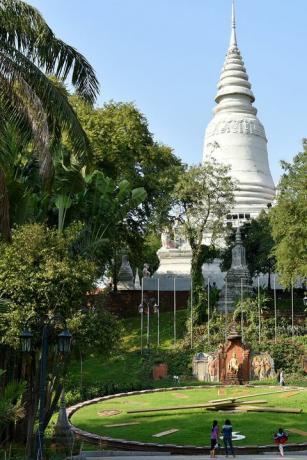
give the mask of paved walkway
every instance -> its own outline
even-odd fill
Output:
[[[110,460],[130,458],[135,458],[138,460],[206,460],[211,459],[209,455],[152,455],[154,454],[148,455],[143,455],[139,452],[135,456],[131,451],[130,456],[128,452],[126,453],[129,455],[123,455],[123,453],[116,455],[115,452],[111,454],[107,452],[103,453],[97,453],[97,457],[91,453],[87,458],[86,456],[86,452],[83,452],[82,458],[92,460]],[[239,460],[275,460],[283,458],[276,452],[276,453],[242,455],[235,457]],[[284,460],[303,460],[307,459],[307,451],[302,452],[285,452]],[[222,460],[226,459],[224,455],[219,455],[215,458],[218,460]],[[232,459],[232,456],[229,456],[229,459]]]
[[[206,460],[210,459],[210,455],[205,455],[193,456],[185,455],[179,456],[175,455],[167,456],[148,456],[144,455],[146,456],[141,456],[133,457],[139,460]],[[278,453],[274,454],[273,452],[269,454],[239,455],[236,458],[239,460],[276,460],[282,458]],[[287,460],[300,460],[307,459],[307,452],[303,453],[290,454],[292,453],[286,453],[284,459]],[[102,457],[102,460],[113,460],[117,457],[111,456],[113,457]],[[219,460],[224,460],[226,456],[217,456],[216,459]],[[229,456],[229,459],[232,459],[232,456]]]

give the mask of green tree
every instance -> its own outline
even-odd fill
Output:
[[[94,167],[116,181],[128,180],[132,187],[145,187],[147,194],[147,198],[134,214],[137,218],[139,225],[146,224],[148,220],[160,224],[166,218],[170,203],[169,199],[183,166],[179,158],[175,156],[170,147],[155,142],[149,130],[146,118],[132,103],[110,102],[99,108],[93,108],[75,95],[70,99],[89,138],[94,155]]]
[[[48,188],[53,177],[52,150],[53,145],[60,138],[61,132],[65,131],[77,155],[81,158],[87,157],[89,153],[89,144],[84,131],[67,97],[67,93],[54,81],[47,76],[52,74],[63,81],[69,77],[72,84],[79,96],[90,103],[94,103],[98,88],[98,84],[94,71],[86,59],[72,47],[57,38],[37,10],[24,2],[19,0],[1,0],[0,35],[1,76],[0,83],[0,138],[4,136],[9,124],[19,131],[33,143],[32,153],[39,162],[39,170],[44,186]],[[7,151],[4,142],[0,146],[0,231],[5,239],[10,240],[9,192],[8,194],[6,169]]]
[[[185,171],[180,177],[174,191],[174,204],[177,211],[177,215],[176,219],[180,222],[185,237],[189,243],[192,250],[191,273],[193,285],[193,298],[196,309],[203,307],[204,298],[205,294],[203,288],[202,266],[204,262],[209,260],[214,254],[215,245],[220,237],[224,234],[225,228],[225,219],[226,215],[230,210],[234,202],[234,194],[235,185],[229,175],[229,170],[228,166],[220,165],[213,159],[199,166],[187,167]],[[195,321],[199,320],[199,316],[195,315]]]
[[[292,164],[282,162],[284,173],[278,186],[277,203],[272,209],[270,215],[270,220],[272,227],[272,232],[275,243],[274,253],[277,261],[277,271],[281,281],[287,288],[294,282],[299,279],[303,280],[307,278],[307,253],[306,249],[307,231],[307,139],[303,142],[304,151],[295,156]]]
[[[55,318],[59,314],[63,315],[69,322],[85,304],[85,293],[91,290],[97,277],[97,268],[95,264],[76,255],[72,257],[71,248],[80,232],[80,225],[74,225],[59,233],[55,230],[51,230],[40,224],[28,224],[13,231],[11,245],[2,241],[0,253],[0,297],[6,301],[6,309],[0,316],[0,326],[1,344],[4,349],[18,350],[20,346],[19,341],[19,335],[26,322],[32,333],[34,349],[32,355],[26,360],[27,364],[23,369],[24,375],[28,383],[25,398],[26,417],[19,428],[19,432],[27,434],[28,448],[31,444],[31,437],[36,418],[38,402],[39,366],[39,352],[41,341],[42,326],[41,321],[48,318]],[[47,393],[45,411],[45,425],[47,425],[57,404],[61,391],[62,380],[65,375],[67,362],[59,358],[54,348],[50,346],[49,353],[47,379]],[[56,332],[53,340],[64,326],[56,321]]]
[[[258,217],[244,224],[241,228],[241,235],[246,251],[246,259],[248,267],[252,276],[254,276],[260,273],[268,273],[268,287],[271,288],[271,274],[275,269],[276,260],[273,254],[273,249],[274,243],[270,221],[269,212],[264,210],[262,210]],[[236,230],[233,228],[226,238],[226,242],[227,248],[221,254],[223,262],[222,265],[222,270],[227,271],[231,265],[231,253],[233,245],[235,241],[235,234]]]
[[[154,252],[157,246],[156,240],[152,249],[147,245],[152,233],[159,233],[161,229],[168,221],[168,213],[171,206],[174,187],[183,168],[181,161],[177,158],[169,147],[155,142],[153,137],[149,130],[146,118],[132,103],[110,102],[99,108],[93,108],[78,97],[72,95],[70,99],[89,138],[94,155],[94,168],[102,172],[116,183],[127,180],[133,188],[139,189],[143,187],[146,191],[146,197],[139,206],[134,207],[127,215],[122,225],[117,226],[117,231],[114,235],[113,244],[108,247],[112,250],[109,256],[109,265],[115,281],[120,258],[120,253],[123,248],[128,251],[132,264],[136,267],[141,267],[145,260],[152,263],[152,269],[156,266],[157,260]]]

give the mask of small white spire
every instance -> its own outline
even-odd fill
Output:
[[[235,8],[235,0],[232,0],[232,27],[231,32],[230,43],[229,48],[237,47],[236,28]]]

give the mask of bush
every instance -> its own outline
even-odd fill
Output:
[[[265,345],[265,350],[269,352],[274,360],[275,366],[276,371],[283,369],[286,374],[302,373],[302,358],[304,354],[304,349],[302,346],[291,340],[283,340],[266,346]]]

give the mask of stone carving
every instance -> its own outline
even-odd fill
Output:
[[[218,361],[217,356],[210,355],[209,359],[208,360],[208,370],[209,380],[210,382],[214,382],[218,381]]]
[[[260,380],[262,380],[275,377],[274,361],[272,357],[267,353],[261,353],[261,354],[254,356],[252,360],[251,368],[252,374],[252,378]]]
[[[142,274],[143,272],[143,278],[150,278],[151,274],[149,270],[149,264],[145,263],[144,264],[143,269]]]
[[[254,135],[262,137],[266,139],[264,128],[262,124],[256,119],[242,119],[238,120],[234,119],[232,120],[223,120],[215,123],[211,123],[208,127],[206,133],[206,138],[209,138],[215,135],[226,134],[239,134]],[[216,142],[212,143],[211,142],[205,145],[211,152],[210,147],[215,144],[220,145]],[[215,146],[213,150],[216,148]]]
[[[211,353],[198,353],[193,357],[192,366],[193,370],[193,374],[199,381],[216,382],[218,381],[218,364],[217,359],[215,354]]]
[[[176,244],[171,238],[170,232],[167,230],[161,234],[161,239],[162,247],[165,249],[173,249],[177,247]]]
[[[248,381],[250,376],[250,350],[246,345],[242,343],[242,337],[236,330],[235,326],[234,324],[225,344],[219,346],[217,355],[218,363],[218,381],[222,383],[233,384],[240,384]]]
[[[122,255],[122,261],[118,276],[118,282],[117,286],[118,290],[127,290],[134,289],[133,274],[133,272],[129,262],[127,254],[123,254],[125,255]]]
[[[252,281],[246,262],[245,250],[241,238],[240,228],[238,226],[237,230],[235,244],[232,250],[232,262],[230,270],[227,273],[225,279],[225,284],[221,292],[218,306],[221,311],[225,311],[225,305],[227,308],[228,312],[233,310],[236,299],[240,298],[241,294],[241,288],[242,286],[244,296],[249,295],[252,291]],[[227,294],[226,291],[226,281],[227,283]]]
[[[232,357],[229,362],[228,365],[228,371],[231,373],[237,374],[239,369],[239,365],[237,357],[235,352],[233,352]]]

